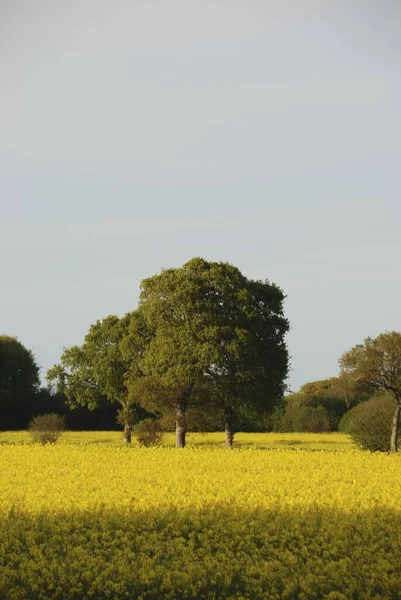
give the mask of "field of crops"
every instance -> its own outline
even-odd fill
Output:
[[[280,435],[273,437],[244,434],[236,451],[220,449],[221,434],[198,435],[186,449],[162,448],[122,448],[118,433],[69,434],[56,446],[31,445],[22,433],[0,434],[0,598],[5,600],[158,599],[325,599],[329,600],[373,598],[378,600],[401,598],[401,457],[367,453],[354,449],[346,436]]]
[[[290,447],[298,448],[319,449],[349,450],[354,446],[349,436],[339,433],[320,434],[302,433],[237,433],[235,437],[235,448],[241,448],[276,449]],[[113,431],[75,432],[68,431],[63,434],[58,443],[63,445],[78,444],[105,444],[120,447],[124,444],[121,432]],[[187,447],[225,447],[225,438],[223,432],[207,433],[195,433],[189,432],[187,436]],[[25,444],[32,443],[32,439],[28,431],[10,431],[8,432],[0,432],[0,444]],[[175,433],[165,433],[162,445],[166,447],[175,447]],[[135,445],[135,437],[132,444]]]

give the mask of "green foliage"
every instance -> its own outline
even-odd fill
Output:
[[[347,387],[372,393],[384,392],[391,395],[395,401],[395,407],[393,404],[393,415],[391,429],[389,433],[390,441],[390,448],[392,452],[397,452],[398,448],[399,429],[401,409],[401,332],[392,331],[380,335],[375,338],[367,337],[363,344],[359,344],[341,356],[340,365],[341,370],[340,379],[346,383]],[[382,443],[378,444],[383,447]]]
[[[196,257],[179,269],[168,269],[142,282],[140,304],[140,310],[151,332],[140,362],[143,378],[139,380],[135,373],[129,380],[130,394],[149,410],[163,414],[174,409],[177,404],[194,405],[206,403],[223,406],[229,403],[234,410],[244,411],[256,405],[269,406],[273,399],[282,395],[288,368],[288,354],[284,339],[289,324],[283,315],[283,292],[276,286],[270,283],[249,280],[235,267],[226,263],[209,262]]]
[[[353,439],[358,445],[367,450],[386,452],[390,451],[390,439],[394,409],[394,399],[388,394],[381,394],[352,408],[344,417],[340,425],[340,431],[350,434]]]
[[[85,406],[93,410],[101,405],[105,398],[110,402],[120,404],[119,421],[126,416],[125,424],[131,424],[135,414],[135,408],[128,396],[128,391],[126,385],[126,375],[129,369],[133,374],[138,362],[138,358],[131,347],[130,352],[122,351],[122,343],[127,335],[129,324],[138,319],[134,312],[120,319],[116,316],[109,316],[91,326],[82,345],[66,349],[62,355],[60,363],[48,371],[47,378],[49,382],[57,392],[65,394],[67,403],[72,407]]]
[[[323,406],[312,406],[303,394],[293,394],[284,398],[284,403],[273,413],[271,421],[273,430],[279,432],[311,432],[315,433],[322,432],[327,432],[333,429],[330,420],[330,416],[327,411]]]
[[[136,405],[132,404],[126,404],[119,409],[117,413],[117,423],[123,426],[127,425],[132,428],[137,421],[137,414]]]
[[[187,429],[191,432],[214,432],[223,428],[224,428],[224,424],[223,413],[219,407],[212,405],[203,405],[195,403],[188,407],[186,414]],[[175,413],[167,411],[160,416],[159,420],[162,427],[165,432],[172,431],[175,429]]]
[[[331,421],[331,416],[323,406],[318,406],[316,407],[311,407],[309,418],[309,426],[307,430],[313,433],[317,433],[328,432],[334,429],[333,425]]]
[[[134,427],[133,430],[134,435],[137,439],[140,445],[148,447],[157,445],[161,443],[163,437],[163,433],[161,425],[158,421],[153,419],[148,418],[138,422]]]
[[[324,432],[337,430],[340,420],[348,409],[350,405],[354,405],[364,398],[364,394],[346,389],[336,376],[328,379],[315,381],[304,384],[297,393],[287,396],[279,409],[275,412],[270,421],[272,429],[276,431],[289,432],[295,431],[304,432]]]
[[[344,413],[351,407],[364,400],[366,400],[370,397],[360,391],[350,389],[344,385],[344,381],[337,377],[333,377],[323,380],[319,380],[304,384],[300,389],[300,392],[312,407],[322,407],[326,410],[331,429],[337,429],[339,421]]]
[[[45,443],[55,444],[63,432],[65,425],[65,420],[63,416],[53,413],[45,414],[34,417],[28,428],[34,442],[38,442],[41,444],[47,444]]]
[[[391,392],[397,400],[401,402],[401,333],[394,331],[384,333],[375,338],[367,337],[363,344],[357,345],[347,352],[343,354],[340,360],[341,377],[356,389],[362,390],[370,393],[383,392]]]
[[[92,325],[82,345],[66,349],[59,363],[48,372],[47,379],[54,390],[64,394],[70,406],[98,407],[103,398],[120,404],[119,419],[129,431],[136,416],[132,404],[139,405],[158,417],[176,412],[178,429],[185,445],[185,414],[189,406],[197,407],[208,406],[210,411],[234,411],[244,418],[265,412],[284,392],[288,366],[288,354],[284,338],[289,325],[283,314],[283,293],[276,285],[265,282],[248,280],[238,269],[227,263],[208,262],[196,257],[179,269],[168,269],[142,282],[139,309],[121,318],[110,316]]]
[[[90,327],[82,346],[74,346],[65,350],[62,355],[60,364],[56,365],[48,371],[47,376],[48,382],[59,392],[65,394],[68,402],[75,406],[87,406],[92,409],[98,406],[103,396],[112,402],[119,402],[126,393],[124,382],[124,375],[127,368],[120,350],[120,344],[128,324],[129,316],[120,319],[116,316],[109,316]]]
[[[3,335],[0,336],[0,408],[3,414],[1,421],[13,426],[13,417],[18,417],[19,413],[26,411],[27,404],[32,401],[33,397],[39,388],[39,369],[36,363],[32,352],[28,350],[14,337]]]
[[[338,430],[340,433],[344,433],[349,434],[350,421],[352,417],[352,412],[353,408],[345,413],[344,414],[339,422],[338,426]]]

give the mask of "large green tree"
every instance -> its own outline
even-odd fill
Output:
[[[367,337],[363,344],[359,344],[343,354],[340,360],[340,378],[348,387],[371,393],[386,391],[391,394],[394,400],[394,411],[392,424],[390,448],[392,452],[398,452],[397,442],[401,411],[401,332],[393,331],[381,334],[375,338]]]
[[[47,379],[52,387],[65,395],[68,403],[71,407],[86,406],[93,409],[99,406],[103,398],[120,405],[119,418],[124,427],[124,437],[127,444],[131,442],[132,427],[135,416],[135,407],[129,397],[125,379],[128,370],[134,373],[136,356],[134,352],[130,353],[130,364],[128,365],[121,350],[121,344],[127,333],[129,324],[137,322],[137,313],[128,314],[121,318],[112,315],[98,321],[90,327],[83,344],[65,349],[58,364],[48,371]]]
[[[219,341],[218,346],[219,361],[207,369],[208,376],[212,378],[214,386],[214,396],[224,411],[226,447],[231,448],[233,443],[235,418],[261,416],[271,409],[273,404],[283,395],[288,368],[288,355],[285,338],[288,328],[288,322],[283,313],[284,294],[279,287],[266,281],[256,281],[245,278],[235,267],[230,267],[232,278],[219,275],[213,283],[218,291],[218,320],[225,334]]]
[[[142,378],[134,376],[129,385],[132,396],[154,412],[174,410],[176,417],[176,447],[185,447],[186,413],[189,404],[216,403],[224,409],[227,444],[231,448],[233,437],[233,413],[267,406],[276,397],[282,394],[288,367],[288,356],[284,338],[289,325],[283,314],[283,292],[276,286],[270,283],[249,280],[235,267],[227,263],[209,262],[196,257],[180,268],[164,270],[159,274],[144,280],[141,287],[140,308],[151,334],[141,359]]]
[[[23,345],[17,338],[5,335],[0,335],[0,405],[1,411],[4,416],[3,422],[8,426],[14,426],[18,425],[18,414],[22,412],[27,412],[27,404],[33,399],[34,395],[39,389],[39,370],[32,352],[24,347]]]

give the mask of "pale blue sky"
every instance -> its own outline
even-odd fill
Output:
[[[3,0],[0,5],[0,238],[1,265],[0,332],[15,335],[34,352],[44,372],[58,360],[64,347],[81,342],[89,324],[109,314],[121,315],[136,307],[140,281],[165,267],[181,265],[195,255],[238,265],[247,276],[274,281],[287,293],[286,312],[292,327],[287,340],[292,358],[291,387],[295,390],[304,382],[337,374],[340,353],[370,335],[401,327],[401,2],[293,0],[211,2],[177,1],[72,0],[68,2]]]

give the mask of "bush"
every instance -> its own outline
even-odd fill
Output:
[[[55,444],[63,432],[65,425],[65,418],[57,414],[52,413],[48,414],[45,414],[34,417],[28,428],[34,442],[38,442],[42,444],[50,443],[51,444]]]
[[[350,421],[352,417],[352,413],[353,409],[351,409],[344,414],[340,420],[339,424],[338,425],[338,431],[342,433],[350,434]]]
[[[386,452],[390,451],[390,441],[391,437],[392,421],[394,410],[394,401],[392,397],[387,395],[379,395],[352,408],[349,412],[345,414],[340,423],[340,431],[348,433],[357,444],[365,450]]]
[[[317,433],[330,432],[332,429],[330,421],[330,416],[326,410],[323,406],[318,406],[316,407],[311,407],[308,416],[308,420],[306,424],[307,429],[305,430],[313,433]]]
[[[325,408],[321,406],[313,407],[305,403],[297,402],[298,398],[295,397],[291,398],[286,402],[285,406],[275,411],[272,417],[272,427],[274,431],[283,433],[286,432],[314,432],[312,433],[328,432],[333,429],[330,422],[330,417]]]
[[[133,432],[139,443],[141,445],[148,447],[156,445],[161,443],[163,435],[162,429],[160,423],[156,420],[149,418],[143,420],[138,422],[134,427]]]

